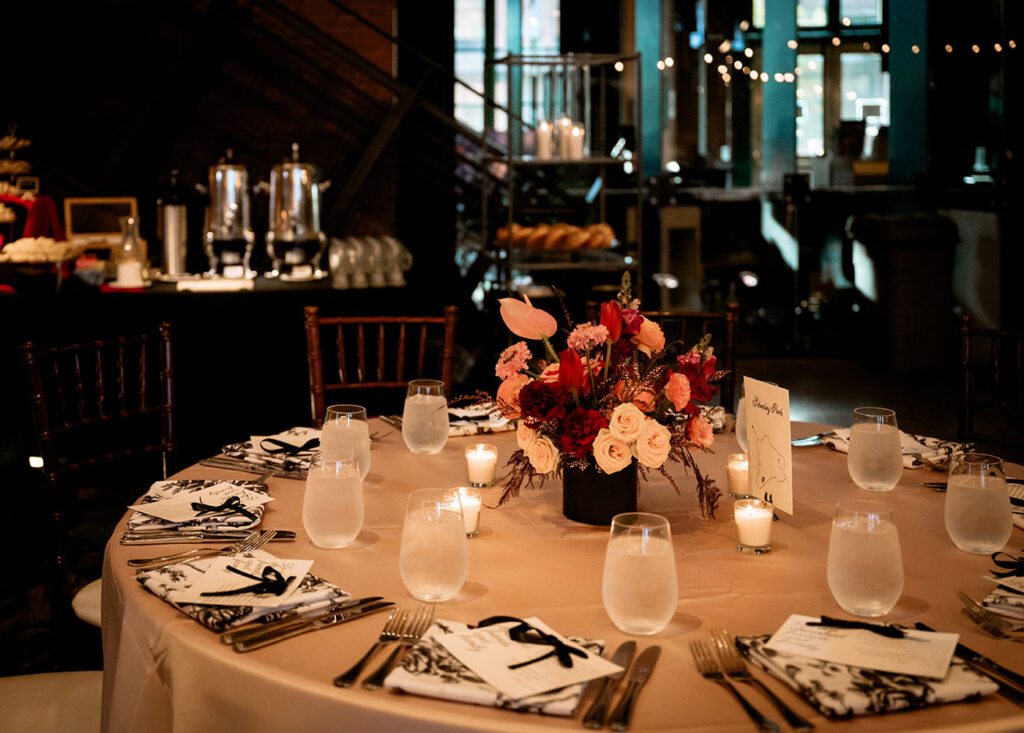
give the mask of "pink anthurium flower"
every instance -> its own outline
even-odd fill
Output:
[[[521,338],[538,340],[551,337],[557,331],[557,324],[554,318],[549,314],[532,306],[528,297],[524,296],[525,303],[513,298],[504,298],[499,300],[501,317],[510,331]]]

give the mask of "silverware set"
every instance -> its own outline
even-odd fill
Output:
[[[185,530],[162,529],[160,530],[144,530],[134,531],[128,530],[122,533],[119,544],[126,545],[222,543],[246,539],[252,534],[252,530]],[[270,541],[275,542],[295,540],[296,533],[291,530],[276,530]]]
[[[701,641],[690,642],[690,649],[699,673],[705,678],[725,688],[734,696],[761,731],[776,733],[781,730],[780,726],[757,709],[732,685],[732,680],[755,687],[767,697],[794,731],[806,733],[814,729],[813,724],[795,711],[759,680],[750,673],[745,660],[736,647],[735,638],[724,629],[712,631],[713,652],[711,645]]]
[[[227,632],[221,636],[221,642],[232,646],[235,651],[241,653],[252,651],[303,634],[347,622],[394,606],[393,602],[381,600],[380,596],[357,599],[350,599],[295,616],[287,617],[245,630]]]
[[[194,549],[157,557],[143,558],[135,558],[128,560],[128,565],[137,569],[155,570],[177,564],[218,556],[228,556],[253,551],[261,547],[273,538],[277,534],[275,530],[257,531],[253,532],[241,540],[231,545],[218,549]]]
[[[334,679],[334,685],[341,687],[352,687],[365,666],[378,650],[389,644],[398,643],[396,647],[379,668],[362,682],[362,688],[370,690],[380,689],[383,685],[384,680],[402,653],[418,641],[431,625],[434,614],[434,605],[429,603],[421,603],[413,613],[403,609],[395,608],[392,612],[374,644],[351,668]]]
[[[640,691],[649,678],[660,655],[661,650],[659,646],[652,646],[645,649],[631,666],[636,649],[636,642],[628,641],[618,646],[611,659],[613,663],[622,667],[621,671],[594,681],[592,684],[599,686],[597,696],[582,718],[583,727],[590,729],[600,729],[607,723],[610,729],[622,731],[629,728],[635,703]],[[629,670],[629,675],[626,688],[615,707],[606,718],[606,712],[620,681]]]
[[[791,445],[795,447],[808,447],[822,444],[822,439],[828,437],[834,436],[836,431],[827,431],[814,435],[791,440]]]

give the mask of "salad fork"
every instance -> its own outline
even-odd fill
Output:
[[[690,646],[691,652],[698,670],[703,677],[724,687],[734,695],[750,718],[756,723],[760,731],[771,733],[780,733],[781,729],[777,724],[763,715],[738,692],[723,674],[710,651],[702,641],[691,641]]]
[[[402,651],[416,643],[422,636],[432,623],[434,614],[434,603],[421,603],[413,616],[406,625],[401,635],[400,643],[375,673],[362,682],[362,688],[372,690],[380,689],[383,685],[384,680]]]
[[[962,609],[962,613],[972,620],[975,624],[989,635],[999,639],[1020,642],[1024,642],[1024,635],[1015,634],[1004,629],[996,625],[988,618],[982,615],[973,608],[967,606]]]
[[[725,629],[712,631],[712,636],[724,674],[728,677],[756,687],[765,694],[783,716],[788,724],[796,731],[805,733],[814,729],[814,725],[794,711],[781,699],[759,680],[750,673],[745,660],[736,647],[734,639]]]
[[[372,656],[385,644],[397,641],[400,637],[408,616],[407,611],[396,608],[390,615],[377,640],[365,654],[347,671],[334,679],[334,685],[341,687],[349,687],[355,682],[363,668]]]
[[[232,555],[257,549],[270,540],[275,535],[273,530],[252,532],[248,537],[220,550],[212,549],[195,549],[160,557],[130,559],[127,564],[132,567],[154,570],[172,565],[204,558],[225,555]]]
[[[1024,631],[1024,626],[1013,623],[1001,617],[962,591],[958,591],[958,596],[964,605],[972,610],[980,617],[986,620],[993,626],[1005,632],[1017,632]]]

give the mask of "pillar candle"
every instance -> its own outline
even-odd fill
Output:
[[[542,121],[537,128],[537,158],[540,160],[550,160],[553,155],[553,127],[548,121]]]
[[[571,138],[572,122],[568,117],[564,117],[559,120],[558,139],[559,155],[563,160],[567,160],[571,159],[572,153],[572,143]]]
[[[571,141],[570,150],[571,148],[571,158],[574,160],[582,160],[584,156],[583,152],[584,148],[585,130],[581,125],[576,125],[572,127],[570,135]]]

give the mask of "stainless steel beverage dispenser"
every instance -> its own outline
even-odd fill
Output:
[[[186,269],[187,239],[188,235],[187,218],[187,196],[178,181],[179,170],[172,170],[170,174],[170,184],[164,196],[157,200],[157,228],[161,246],[161,271],[157,278],[167,281],[191,278]]]
[[[283,280],[299,281],[321,279],[327,275],[319,266],[328,239],[320,229],[320,192],[326,185],[316,181],[316,173],[313,165],[299,162],[299,143],[293,143],[291,159],[274,166],[271,172],[269,190],[269,223],[266,238],[266,247],[272,263],[268,277],[279,277]]]
[[[250,189],[247,169],[242,165],[233,162],[233,151],[229,149],[224,159],[209,168],[209,188],[210,204],[207,214],[203,244],[209,263],[208,275],[235,278],[255,278],[256,272],[249,267],[254,240],[250,214]]]

